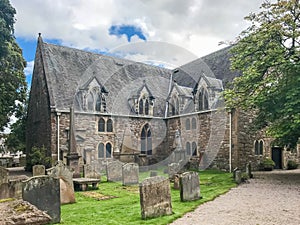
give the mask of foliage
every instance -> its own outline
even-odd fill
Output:
[[[208,170],[199,172],[202,199],[190,202],[180,202],[180,191],[171,188],[171,193],[173,213],[172,215],[156,218],[144,220],[141,219],[141,215],[139,193],[138,185],[129,186],[124,186],[120,183],[102,181],[99,185],[99,189],[94,192],[100,193],[103,195],[118,197],[107,200],[98,201],[92,198],[84,196],[81,192],[76,192],[76,203],[61,206],[61,215],[62,221],[61,223],[66,225],[71,224],[85,225],[92,224],[168,224],[186,213],[195,209],[199,205],[212,200],[218,196],[227,192],[231,188],[236,186],[232,179],[232,175],[229,173]],[[146,175],[141,173],[142,177],[146,177]]]
[[[294,160],[288,160],[287,167],[288,170],[295,169],[299,168],[298,167],[297,161],[296,163]]]
[[[272,170],[274,168],[275,164],[275,162],[271,159],[267,157],[263,160],[262,165],[262,167],[266,170]]]
[[[293,146],[297,141],[300,131],[300,89],[300,25],[300,5],[299,0],[279,0],[275,3],[266,2],[262,4],[260,13],[252,13],[248,16],[244,18],[252,23],[246,30],[241,33],[232,49],[232,69],[242,72],[242,76],[235,78],[230,88],[225,91],[224,95],[229,108],[233,108],[240,107],[246,109],[255,110],[257,117],[255,122],[257,130],[267,127],[267,133],[277,139],[277,144],[289,144]]]
[[[15,123],[11,125],[11,132],[9,133],[5,142],[7,148],[10,152],[14,152],[21,151],[25,152],[26,144],[26,129],[27,109],[27,104],[25,101],[25,105],[21,104],[18,105],[18,109],[16,113],[16,117],[19,118]]]
[[[25,99],[27,87],[25,77],[23,70],[26,65],[26,63],[22,55],[22,51],[16,42],[13,34],[14,32],[14,16],[16,12],[14,8],[10,4],[8,0],[0,0],[0,94],[0,132],[7,125],[10,120],[10,118],[16,111],[19,105],[15,102],[19,102],[23,103]]]
[[[29,155],[26,156],[27,159],[26,168],[27,171],[32,171],[32,166],[37,165],[43,165],[47,168],[51,167],[51,157],[47,156],[47,150],[44,146],[40,148],[36,147],[33,147],[30,152]]]

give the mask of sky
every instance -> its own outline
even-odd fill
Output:
[[[15,36],[19,45],[23,50],[23,54],[27,62],[25,72],[29,86],[34,63],[34,58],[38,34],[40,32],[45,42],[106,54],[118,54],[122,57],[138,61],[160,65],[178,66],[199,57],[203,56],[226,46],[218,44],[223,41],[233,41],[241,31],[250,25],[243,19],[251,12],[257,12],[263,0],[101,0],[9,0],[16,11]]]

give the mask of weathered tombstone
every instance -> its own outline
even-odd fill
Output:
[[[170,189],[170,184],[169,179],[161,176],[157,176],[155,177],[147,178],[140,184],[139,189],[140,195],[141,215],[143,219],[150,218],[158,217],[164,215],[168,215],[172,214],[172,209]]]
[[[41,176],[33,177],[24,182],[22,193],[23,200],[27,201],[35,206],[39,209],[46,212],[52,218],[51,223],[60,223],[60,188],[59,179],[58,179],[44,175],[45,176]]]
[[[9,171],[5,168],[0,166],[0,185],[6,183],[8,183],[8,179]]]
[[[73,179],[73,172],[71,172],[68,168],[62,161],[58,161],[55,166],[49,169],[47,169],[47,173],[50,177],[57,178],[59,179],[60,183],[60,200],[61,204],[64,204],[73,203],[76,201],[75,198],[74,188]]]
[[[246,166],[246,174],[247,174],[249,178],[253,178],[252,170],[251,167],[251,163],[247,163]]]
[[[150,171],[150,177],[152,177],[157,176],[157,171]]]
[[[180,177],[180,195],[181,201],[191,201],[196,200],[201,198],[200,193],[200,184],[199,177],[197,172],[184,172]]]
[[[45,166],[43,165],[34,165],[32,168],[33,176],[38,176],[45,175]]]
[[[179,172],[180,168],[180,167],[179,163],[172,163],[168,165],[168,170],[169,178],[173,180],[174,179],[174,175]]]
[[[129,185],[138,184],[139,182],[139,168],[138,164],[134,163],[127,163],[122,166],[122,181],[123,185]]]
[[[124,164],[119,161],[112,161],[107,164],[107,181],[121,181],[122,179],[122,167]]]
[[[90,178],[101,179],[101,177],[100,173],[97,172],[96,169],[94,165],[86,164],[83,166],[84,176],[86,178]]]
[[[235,169],[234,167],[233,174],[233,178],[235,181],[236,171],[238,170],[237,166]]]
[[[174,189],[179,190],[180,188],[180,175],[179,174],[175,174],[174,177]]]
[[[238,184],[240,184],[242,180],[242,176],[241,178],[242,174],[240,170],[236,170],[235,173],[235,177],[234,175],[235,179],[235,182]]]

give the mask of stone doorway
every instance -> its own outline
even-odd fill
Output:
[[[275,163],[274,169],[282,169],[282,148],[280,147],[272,147],[272,159]]]

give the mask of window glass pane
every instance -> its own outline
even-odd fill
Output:
[[[145,105],[145,115],[149,115],[149,103],[147,99],[146,98]]]
[[[107,132],[113,132],[113,122],[110,118],[107,122]]]
[[[259,155],[259,144],[257,140],[256,139],[254,145],[255,151],[255,155]]]
[[[196,129],[197,125],[196,124],[196,119],[194,118],[192,118],[192,129]]]
[[[96,106],[96,111],[100,112],[101,110],[101,96],[99,95],[97,95]]]
[[[263,142],[261,139],[259,147],[259,154],[262,155],[263,153]]]
[[[89,111],[93,111],[94,109],[94,98],[92,94],[93,93],[89,93],[87,100],[88,104],[88,109]]]
[[[143,101],[144,100],[140,99],[139,104],[139,114],[143,114]]]
[[[98,147],[98,158],[104,158],[104,144],[102,143],[100,143]]]
[[[100,118],[98,124],[98,132],[104,132],[105,130],[105,122],[103,118]]]
[[[147,142],[146,140],[147,144],[147,155],[152,155],[152,140],[151,133],[150,129],[148,129],[147,138]]]
[[[190,130],[190,119],[186,119],[186,130]]]
[[[197,155],[197,146],[195,142],[192,142],[192,155],[195,156]]]
[[[106,146],[106,158],[111,158],[112,148],[111,144],[109,143],[107,143]]]

